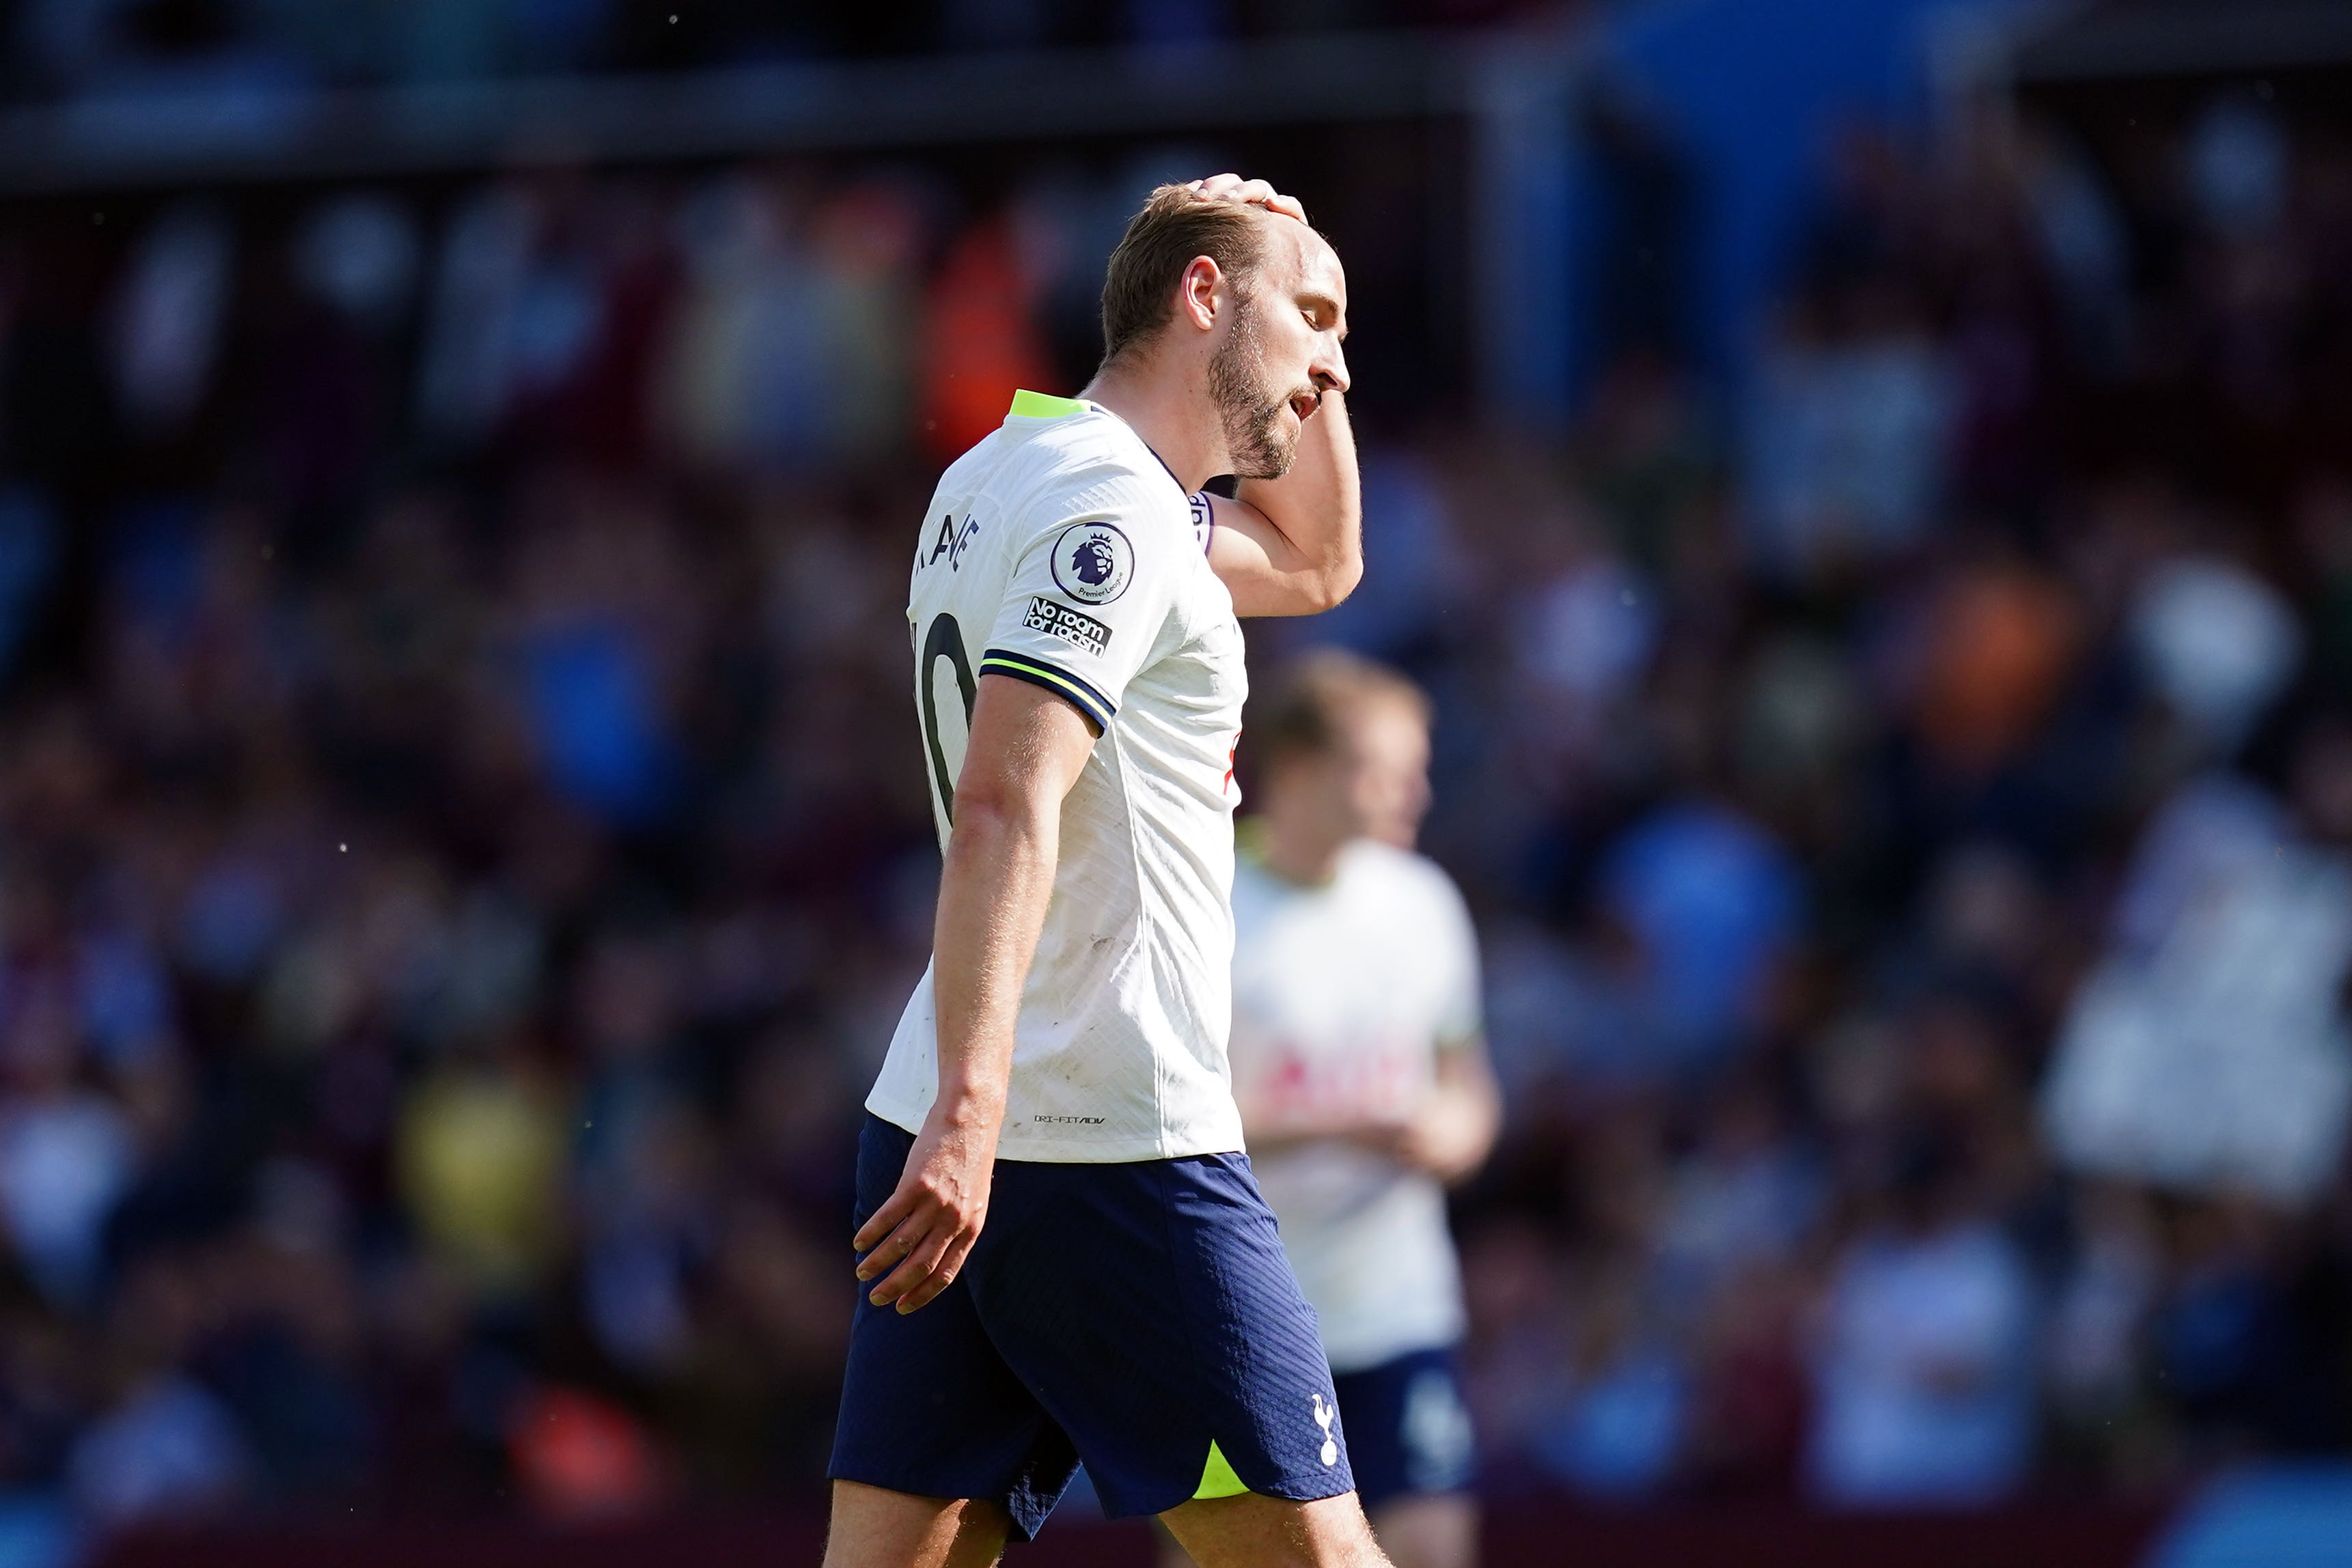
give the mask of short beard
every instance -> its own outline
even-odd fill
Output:
[[[1290,399],[1267,388],[1261,347],[1256,331],[1255,305],[1245,299],[1240,304],[1226,341],[1214,352],[1208,365],[1208,392],[1218,410],[1234,475],[1239,478],[1278,479],[1289,470],[1296,456],[1297,434],[1285,434],[1278,422]]]

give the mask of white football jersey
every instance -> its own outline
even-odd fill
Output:
[[[1471,1040],[1480,1030],[1477,950],[1467,910],[1449,877],[1425,857],[1361,840],[1342,851],[1332,882],[1318,888],[1292,883],[1253,863],[1242,866],[1233,894],[1237,933],[1232,1053],[1234,1076],[1269,1143],[1289,1129],[1404,1120],[1433,1089],[1439,1050]],[[1406,1353],[1454,1343],[1465,1327],[1459,1270],[1446,1220],[1444,1192],[1437,1179],[1347,1140],[1317,1139],[1252,1156],[1302,1290],[1318,1312],[1327,1354],[1337,1372],[1360,1371]]]
[[[1231,1008],[1234,753],[1246,690],[1243,638],[1228,591],[1208,565],[1209,503],[1186,493],[1151,450],[1120,418],[1091,402],[1021,392],[1003,424],[948,468],[937,488],[916,549],[908,612],[916,653],[916,700],[941,847],[947,844],[978,678],[992,673],[1032,682],[1071,701],[1100,734],[1061,810],[1058,865],[1045,924],[1022,998],[1000,1155],[1011,1159],[1105,1163],[1235,1151],[1244,1143],[1225,1058]],[[933,977],[928,969],[903,1014],[866,1107],[886,1121],[917,1132],[938,1091]]]

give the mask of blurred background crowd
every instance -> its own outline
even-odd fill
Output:
[[[1853,124],[1819,140],[1752,345],[1727,370],[1671,306],[1671,256],[1596,267],[1600,350],[1573,419],[1547,425],[1475,401],[1455,344],[1512,302],[1471,291],[1442,258],[1449,210],[1432,143],[1373,129],[1313,148],[1252,135],[1077,154],[782,159],[15,201],[0,253],[0,1489],[110,1523],[238,1509],[524,1510],[555,1519],[811,1494],[823,1470],[851,1300],[845,1191],[860,1101],[927,948],[937,863],[909,697],[904,578],[938,467],[997,423],[1013,386],[1073,392],[1092,370],[1099,261],[1151,183],[1234,165],[1298,189],[1350,264],[1370,573],[1335,615],[1252,629],[1256,677],[1328,641],[1398,663],[1437,697],[1436,805],[1424,839],[1477,912],[1507,1132],[1457,1207],[1474,1322],[1468,1365],[1488,1485],[1613,1500],[1766,1496],[1885,1506],[2162,1491],[2236,1458],[2352,1447],[2352,1066],[2341,1008],[2352,936],[2352,133],[2264,78],[2076,115],[1974,102],[1933,132]],[[534,68],[696,64],[709,51],[1072,41],[1076,8],[941,4],[908,21],[756,27],[718,5],[673,36],[663,7],[581,1],[346,8],[48,3],[16,5],[18,91],[58,92],[149,57],[397,77],[411,47]],[[1200,2],[1129,7],[1123,36],[1166,39],[1315,22]],[[1602,139],[1670,194],[1669,141],[1618,108]]]
[[[1072,46],[1197,44],[1242,36],[1308,36],[1350,29],[1484,23],[1541,9],[1519,0],[917,0],[887,6],[844,6],[806,0],[360,0],[330,7],[292,0],[12,0],[16,47],[11,63],[16,92],[44,95],[224,82],[271,86],[287,82],[437,82],[469,77],[730,66],[765,59],[846,59],[962,50]]]

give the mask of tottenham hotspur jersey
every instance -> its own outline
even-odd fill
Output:
[[[942,848],[954,830],[954,791],[979,678],[991,673],[1033,683],[1072,703],[1099,736],[1062,809],[1059,860],[1047,914],[1019,1012],[1001,1156],[1040,1161],[1128,1161],[1239,1150],[1244,1145],[1225,1060],[1231,1005],[1234,752],[1246,689],[1243,640],[1228,592],[1207,564],[1208,502],[1188,495],[1138,434],[1109,411],[1087,402],[1020,392],[1004,423],[946,470],[919,532],[908,601],[921,741]],[[932,975],[928,969],[903,1014],[867,1107],[879,1117],[916,1132],[938,1091]]]

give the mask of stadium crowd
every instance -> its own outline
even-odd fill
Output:
[[[241,1507],[528,1508],[558,1519],[804,1491],[821,1473],[851,1300],[845,1188],[860,1100],[926,948],[937,865],[908,690],[904,570],[936,465],[994,423],[1013,384],[1070,391],[1081,374],[1098,220],[959,219],[856,169],[550,176],[461,190],[425,225],[399,193],[320,192],[266,244],[227,206],[155,206],[128,236],[52,228],[0,253],[0,1486],[110,1523]],[[2252,96],[2089,155],[2054,131],[1996,123],[1927,155],[1858,131],[1843,143],[1745,388],[1713,387],[1659,344],[1628,344],[1559,441],[1420,412],[1364,418],[1370,577],[1335,616],[1253,630],[1257,668],[1331,639],[1402,664],[1438,699],[1437,803],[1425,839],[1478,913],[1507,1132],[1457,1208],[1475,1324],[1467,1355],[1487,1485],[1618,1500],[1795,1494],[1837,1503],[1945,1503],[2164,1487],[2240,1453],[2342,1448],[2352,1429],[2352,1198],[2341,1151],[2348,1064],[2336,998],[2352,946],[2352,148],[2299,134]]]

